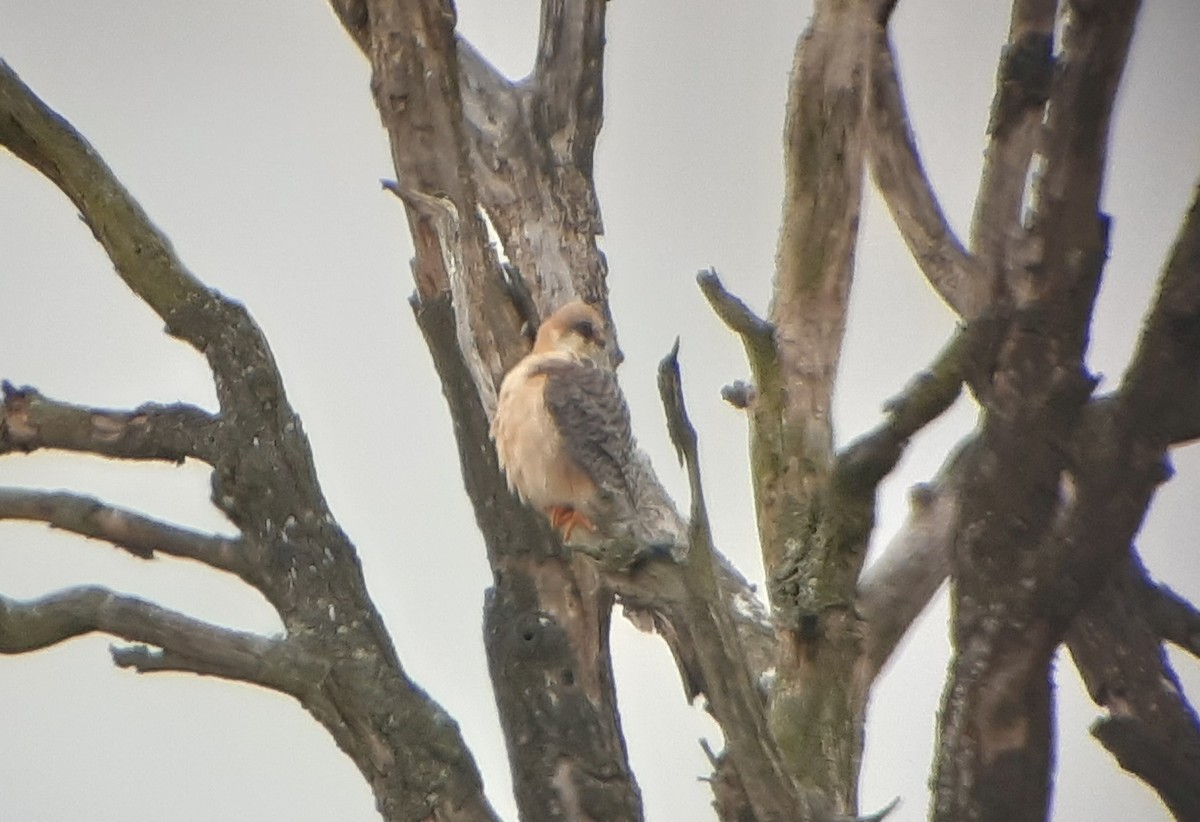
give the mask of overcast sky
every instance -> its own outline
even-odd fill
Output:
[[[460,722],[500,814],[516,819],[480,638],[481,599],[491,577],[460,480],[445,403],[408,307],[410,246],[400,206],[377,182],[394,174],[368,88],[368,68],[322,3],[0,0],[0,57],[89,138],[202,280],[245,302],[270,339],[294,406],[304,419],[331,508],[360,550],[369,585],[409,672]],[[693,284],[696,269],[716,265],[729,287],[762,309],[768,300],[779,211],[783,104],[792,50],[811,8],[803,2],[625,2],[609,5],[605,124],[595,158],[614,311],[627,359],[621,371],[638,434],[669,487],[686,506],[686,487],[667,442],[654,387],[654,363],[681,334],[685,390],[698,427],[717,543],[753,579],[761,579],[746,465],[744,419],[717,396],[721,385],[747,374],[739,345],[711,315]],[[366,783],[321,727],[289,699],[246,686],[182,675],[139,676],[112,668],[103,636],[0,662],[0,820],[366,820],[377,819]],[[182,400],[213,408],[214,392],[202,358],[161,332],[161,322],[125,288],[63,195],[7,155],[0,155],[0,376],[70,402],[113,407]],[[1089,362],[1111,389],[1125,364],[1157,273],[1200,171],[1200,97],[1196,93],[1200,5],[1191,0],[1146,2],[1120,102],[1104,207],[1115,217],[1111,252]],[[995,64],[1008,22],[1005,4],[903,0],[893,29],[920,146],[953,226],[965,234],[978,177]],[[881,406],[947,340],[954,319],[924,285],[878,202],[867,201],[849,334],[835,410],[841,442],[872,426]],[[106,546],[30,525],[0,523],[0,593],[26,599],[78,583],[105,584],[215,622],[271,634],[281,626],[263,600],[238,582],[182,561],[138,562]],[[617,619],[614,628],[619,695],[628,740],[650,821],[711,819],[700,736],[720,741],[714,723],[684,702],[667,648]],[[924,819],[936,711],[949,655],[944,594],[874,690],[861,803],[869,811],[900,795],[899,820]],[[0,485],[73,489],[199,529],[229,530],[209,504],[205,468],[127,465],[53,453],[0,458]],[[1095,714],[1068,659],[1057,663],[1061,735],[1054,819],[1167,819],[1155,796],[1121,773],[1085,733]],[[1138,542],[1153,573],[1199,599],[1200,459],[1184,451]],[[536,2],[460,2],[460,29],[509,76],[528,72],[537,32]],[[925,434],[885,488],[877,544],[903,520],[906,487],[929,476],[975,418],[965,401]],[[1181,676],[1200,696],[1200,667],[1176,653]]]

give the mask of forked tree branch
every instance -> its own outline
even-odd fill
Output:
[[[627,763],[616,710],[607,644],[607,623],[611,596],[580,563],[565,561],[562,547],[542,517],[509,492],[489,440],[489,420],[457,339],[455,314],[448,294],[430,299],[413,299],[413,309],[438,373],[456,428],[456,441],[465,485],[496,577],[485,603],[485,642],[492,681],[506,738],[510,740],[510,763],[518,805],[529,818],[552,818],[564,801],[586,796],[588,809],[617,818],[637,818],[641,801]],[[610,776],[598,785],[592,774],[603,771]]]
[[[1092,406],[1077,433],[1074,453],[1082,455],[1064,483],[1053,538],[1042,543],[1034,587],[1043,592],[1038,611],[1051,628],[1070,625],[1064,636],[1092,699],[1110,713],[1092,730],[1121,763],[1156,789],[1182,820],[1200,814],[1200,793],[1195,788],[1196,767],[1200,760],[1200,725],[1185,698],[1156,632],[1143,611],[1144,592],[1150,585],[1130,546],[1159,484],[1166,479],[1166,433],[1119,402]],[[1200,369],[1199,348],[1191,356],[1191,370]],[[1191,779],[1179,780],[1180,767],[1191,770]]]
[[[598,307],[611,323],[605,285],[607,266],[595,243],[603,228],[592,178],[592,152],[602,122],[601,113],[605,3],[594,0],[547,0],[543,4],[535,71],[525,82],[515,83],[504,77],[463,38],[457,40],[464,118],[477,194],[526,290],[536,304],[541,318],[574,297]],[[619,347],[613,347],[617,361],[620,357]]]
[[[212,500],[263,554],[246,553],[244,575],[276,609],[289,636],[302,638],[304,649],[322,664],[293,675],[290,668],[254,670],[246,654],[265,654],[269,661],[274,648],[251,642],[209,648],[206,636],[156,606],[109,600],[109,594],[92,589],[45,600],[49,610],[7,609],[4,625],[21,616],[22,637],[34,630],[53,640],[57,632],[107,630],[131,640],[160,646],[164,653],[118,652],[117,661],[142,665],[148,670],[190,670],[261,682],[295,694],[353,760],[375,792],[379,812],[388,820],[431,817],[468,822],[494,819],[476,767],[458,731],[438,705],[406,676],[378,613],[367,594],[357,553],[324,502],[307,439],[288,401],[268,344],[245,308],[200,285],[174,255],[170,245],[78,133],[23,86],[7,66],[0,66],[0,141],[56,183],[75,202],[112,259],[121,277],[166,320],[169,332],[186,340],[208,358],[222,415],[211,448],[215,457]],[[113,537],[121,525],[132,528],[138,549],[163,537],[174,550],[233,564],[222,548],[148,531],[147,522],[126,518],[123,523],[83,522],[79,529],[93,528]],[[164,618],[137,621],[147,613]]]
[[[744,340],[756,383],[754,392],[742,392],[750,419],[750,452],[757,524],[777,633],[777,675],[769,696],[768,723],[787,771],[806,790],[823,795],[843,814],[856,808],[863,713],[873,674],[864,664],[860,619],[854,608],[857,584],[874,521],[874,494],[836,475],[832,422],[832,394],[843,342],[854,262],[868,132],[867,108],[873,39],[890,14],[892,4],[817,2],[813,19],[798,42],[789,85],[785,130],[785,187],[769,327],[723,290],[714,275],[702,275],[701,286],[717,311]]]
[[[611,593],[585,564],[567,560],[542,518],[522,506],[506,491],[487,432],[499,378],[527,351],[519,316],[505,290],[504,279],[480,217],[480,205],[486,209],[542,316],[577,295],[606,311],[603,258],[596,250],[588,140],[561,117],[591,117],[593,129],[599,127],[600,98],[583,99],[558,109],[528,86],[519,94],[454,34],[451,4],[416,0],[395,3],[367,2],[368,39],[376,102],[390,137],[399,190],[404,193],[416,251],[417,311],[453,406],[464,471],[496,575],[485,616],[488,655],[506,734],[515,753],[511,760],[521,813],[543,819],[575,806],[599,819],[639,816],[640,798],[626,759],[612,687],[606,630]],[[581,88],[598,83],[603,3],[547,3],[543,14],[544,92],[575,94],[562,79],[576,72]],[[555,653],[514,668],[528,647],[522,625]],[[500,142],[497,164],[488,163],[486,141]],[[551,126],[560,140],[561,156],[550,153]],[[453,341],[445,339],[447,308],[452,318]],[[558,684],[546,698],[543,673]],[[587,60],[572,52],[573,44],[590,50]],[[543,215],[541,223],[530,219],[526,210]],[[422,208],[436,200],[449,208]],[[594,774],[609,774],[601,786]],[[460,383],[465,372],[474,383]]]
[[[286,402],[281,379],[263,335],[241,305],[204,286],[180,261],[165,234],[157,228],[88,142],[71,125],[36,96],[4,62],[0,61],[0,143],[44,175],[72,200],[113,263],[120,278],[164,320],[169,333],[184,340],[208,358],[222,412],[235,407],[241,416],[240,430],[224,432],[235,439],[250,429],[283,429],[280,439],[292,463],[303,472],[307,445]]]
[[[425,299],[452,292],[463,353],[467,357],[486,409],[491,413],[495,403],[495,392],[505,372],[525,351],[518,315],[505,297],[501,270],[479,211],[480,200],[472,173],[468,140],[465,131],[453,4],[445,0],[367,0],[368,44],[366,55],[371,63],[373,96],[389,138],[398,191],[405,192],[408,221],[416,253],[413,269],[418,294]],[[433,210],[417,206],[436,201],[444,204]],[[341,13],[345,4],[334,5]]]
[[[129,511],[107,505],[96,499],[64,492],[52,492],[0,488],[0,520],[23,520],[44,522],[54,528],[105,541],[143,559],[151,559],[158,553],[195,560],[214,568],[246,578],[255,562],[257,552],[244,540],[223,538],[172,525]]]
[[[681,462],[686,466],[691,496],[690,520],[688,532],[689,548],[683,571],[687,596],[685,609],[695,651],[709,695],[709,704],[724,733],[727,749],[757,819],[785,818],[801,806],[795,784],[785,775],[777,747],[768,729],[762,701],[753,682],[714,573],[714,550],[699,468],[698,437],[685,411],[679,368],[677,344],[659,365],[658,380],[670,437]]]
[[[24,603],[0,596],[0,653],[13,654],[42,649],[88,633],[101,632],[132,642],[145,643],[163,650],[157,667],[150,661],[145,670],[190,670],[245,682],[297,696],[319,686],[327,667],[285,641],[215,626],[133,597],[120,595],[101,587],[77,587]],[[113,653],[118,663],[136,661],[129,653],[117,650]],[[175,660],[170,668],[161,660]]]
[[[0,454],[48,449],[76,451],[108,457],[139,460],[161,460],[179,463],[191,457],[213,465],[217,458],[215,443],[220,420],[202,409],[184,404],[165,405],[147,404],[131,411],[90,408],[48,399],[31,387],[17,388],[6,382],[0,384],[4,400],[0,408]]]
[[[1072,501],[1056,545],[1043,564],[1050,581],[1057,577],[1063,593],[1054,600],[1062,608],[1103,584],[1106,572],[1129,546],[1158,485],[1169,476],[1168,452],[1183,419],[1190,421],[1192,403],[1188,398],[1200,391],[1200,192],[1199,188],[1163,270],[1158,292],[1136,350],[1117,391],[1108,399],[1091,403],[1075,435]]]
[[[601,123],[606,0],[543,0],[538,47],[532,79],[536,97],[531,113],[534,132],[545,137],[545,143],[557,157],[560,165],[578,170],[584,179],[590,180],[592,175],[592,154]],[[602,234],[593,196],[584,201],[585,213],[597,220],[588,230]]]
[[[965,378],[977,369],[981,346],[992,340],[992,324],[982,320],[960,331],[931,368],[888,405],[888,421],[841,452],[833,464],[827,503],[836,526],[817,521],[818,537],[807,533],[803,547],[819,548],[825,540],[838,551],[864,549],[870,532],[876,484],[893,469],[910,437],[949,407],[958,395]],[[936,512],[922,517],[903,545],[894,545],[885,562],[866,581],[865,608],[859,608],[865,640],[861,652],[869,664],[854,667],[854,685],[840,684],[851,701],[864,694],[897,643],[944,579],[948,568],[948,544],[955,508],[950,490]],[[743,340],[757,382],[766,386],[766,390],[757,389],[748,405],[753,420],[765,415],[766,425],[756,425],[752,432],[752,463],[771,459],[770,447],[782,448],[779,440],[770,438],[772,415],[778,415],[783,392],[778,379],[774,329],[723,288],[714,271],[700,273],[700,287],[718,314]],[[825,710],[836,702],[838,689],[808,673],[809,679],[779,716],[791,726],[810,711]],[[811,581],[815,572],[801,568],[799,576],[807,580],[805,592],[820,595],[827,580]],[[793,603],[776,601],[776,614],[789,626]],[[817,604],[835,612],[842,607],[835,594]],[[848,642],[847,654],[846,661],[858,660],[859,649]],[[831,657],[822,655],[822,666],[832,666]],[[797,729],[788,726],[783,732],[793,734]]]
[[[601,227],[591,180],[591,144],[600,125],[600,77],[604,3],[589,2],[545,3],[537,70],[527,84],[513,84],[499,74],[460,37],[457,42],[460,91],[476,191],[519,273],[534,308],[522,314],[542,317],[567,299],[579,296],[606,311],[605,264],[594,240]],[[487,440],[487,417],[477,413],[478,391],[462,384],[459,358],[470,349],[460,344],[458,352],[447,350],[442,305],[424,295],[416,307],[457,420],[464,474],[476,508],[500,583],[490,592],[487,625],[489,654],[506,720],[519,724],[525,708],[504,681],[510,653],[506,640],[514,621],[524,625],[522,608],[535,607],[554,617],[555,624],[538,628],[538,634],[560,628],[577,639],[588,634],[578,620],[588,614],[563,612],[556,603],[562,598],[544,585],[559,576],[559,561],[551,554],[531,568],[530,546],[538,554],[545,539],[543,523],[529,513],[494,505],[497,495],[510,502],[488,447],[481,454],[480,443]],[[669,533],[683,530],[677,514],[659,486],[647,461],[639,455],[635,469],[640,498],[657,522],[653,530]],[[515,774],[522,806],[533,814],[546,791],[537,757],[517,757]],[[607,647],[598,649],[603,659],[590,659],[598,650],[572,641],[577,657],[564,659],[568,666],[582,665],[576,682],[591,682],[593,671],[607,666]],[[596,738],[591,745],[564,749],[557,755],[563,763],[584,756],[611,756],[605,740]],[[641,590],[654,606],[665,607],[670,595],[654,583]],[[534,602],[521,602],[519,579],[532,574],[537,594]],[[605,572],[605,585],[628,592],[639,584]],[[745,594],[746,583],[734,574],[722,574],[720,579],[738,592]],[[556,723],[552,720],[528,733],[552,735]],[[555,688],[557,705],[570,706],[568,692]],[[530,738],[519,726],[509,735]],[[528,527],[530,534],[518,541],[513,540]],[[592,707],[607,709],[602,697]],[[585,574],[576,583],[587,588]],[[455,304],[464,298],[455,290]],[[679,631],[690,627],[680,620]]]
[[[1089,403],[1075,423],[1069,454],[1072,459],[1067,487],[1058,493],[1056,523],[1042,544],[1038,575],[1047,604],[1041,609],[1064,626],[1088,597],[1102,587],[1113,565],[1128,549],[1157,488],[1169,475],[1168,451],[1181,422],[1193,409],[1188,398],[1200,389],[1200,195],[1198,191],[1160,278],[1159,292],[1134,355],[1115,395]],[[1022,482],[1030,476],[1031,450],[1027,449],[1020,455]]]
[[[788,775],[767,722],[764,703],[753,679],[718,578],[717,557],[710,532],[699,467],[698,438],[685,409],[677,355],[679,341],[659,366],[659,386],[672,442],[688,473],[691,502],[689,529],[689,550],[683,564],[683,581],[687,593],[681,607],[693,641],[692,650],[703,673],[709,710],[719,722],[725,736],[727,763],[720,757],[715,764],[719,774],[732,772],[744,790],[732,792],[737,801],[744,797],[756,819],[799,819],[808,822],[832,822],[839,818],[830,799],[817,792],[800,788]],[[867,819],[883,819],[896,804],[892,804]]]
[[[1067,637],[1072,656],[1095,702],[1109,712],[1093,726],[1093,733],[1123,767],[1153,786],[1178,819],[1200,817],[1200,797],[1196,777],[1200,753],[1200,723],[1185,697],[1160,641],[1169,640],[1195,655],[1200,649],[1200,619],[1194,606],[1163,587],[1153,583],[1129,545],[1157,483],[1164,479],[1166,451],[1181,430],[1194,425],[1194,398],[1200,388],[1200,195],[1198,189],[1162,273],[1159,291],[1131,363],[1116,394],[1098,408],[1095,416],[1105,422],[1106,447],[1095,450],[1108,457],[1110,478],[1095,471],[1081,474],[1078,507],[1090,504],[1080,515],[1070,543],[1104,545],[1104,538],[1087,531],[1091,526],[1126,537],[1124,544],[1107,548],[1110,556],[1118,547],[1127,551],[1098,594],[1077,617]],[[1067,554],[1064,564],[1071,569],[1081,565],[1079,556]],[[1073,584],[1087,586],[1080,570],[1073,571]],[[1088,568],[1097,565],[1095,556],[1088,556]],[[1099,473],[1100,482],[1088,482]]]
[[[1063,63],[1055,78],[1046,119],[1045,166],[1039,179],[1024,263],[1005,269],[1007,290],[999,295],[1016,309],[1003,331],[991,377],[980,398],[985,412],[960,498],[953,563],[955,655],[943,698],[932,819],[943,822],[989,814],[998,818],[1033,818],[1044,813],[1050,790],[1053,696],[1049,673],[1053,653],[1078,610],[1097,589],[1139,525],[1156,483],[1161,481],[1161,453],[1130,437],[1117,418],[1088,414],[1095,381],[1083,366],[1088,330],[1107,249],[1107,220],[1097,212],[1114,98],[1125,62],[1137,0],[1117,0],[1107,3],[1076,3],[1064,27]],[[1086,465],[1070,466],[1063,444],[1092,440]],[[1064,477],[1073,474],[1076,487],[1064,489]],[[1018,779],[1027,789],[1010,790]]]
[[[873,430],[853,441],[837,454],[834,471],[839,485],[873,497],[877,486],[895,467],[913,436],[951,407],[960,394],[964,382],[976,371],[981,352],[990,342],[991,324],[980,320],[960,328],[937,356],[929,368],[917,374],[901,393],[889,399],[885,405],[885,420]]]
[[[1179,820],[1200,818],[1200,783],[1196,779],[1200,763],[1200,723],[1185,697],[1175,672],[1161,646],[1157,632],[1144,605],[1143,595],[1153,587],[1133,550],[1113,572],[1099,594],[1080,612],[1067,635],[1067,644],[1091,698],[1107,713],[1092,726],[1092,734],[1115,756],[1120,765],[1153,787]]]

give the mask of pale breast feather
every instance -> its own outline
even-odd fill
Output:
[[[594,486],[586,474],[576,467],[565,446],[555,421],[548,411],[544,398],[547,378],[530,363],[519,364],[503,381],[493,426],[493,435],[501,468],[505,471],[508,484],[524,501],[541,508],[552,505],[582,506],[594,492]]]

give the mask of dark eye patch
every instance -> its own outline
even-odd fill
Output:
[[[595,328],[592,321],[584,319],[577,322],[573,325],[573,330],[577,332],[582,338],[589,340],[593,339],[595,335]]]

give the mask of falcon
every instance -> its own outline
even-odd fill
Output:
[[[491,432],[509,486],[525,502],[543,512],[567,542],[579,527],[594,534],[607,530],[612,521],[632,516],[634,508],[634,484],[629,472],[635,449],[628,409],[607,359],[605,323],[600,313],[578,299],[559,308],[540,326],[531,352],[511,369],[502,382]]]

